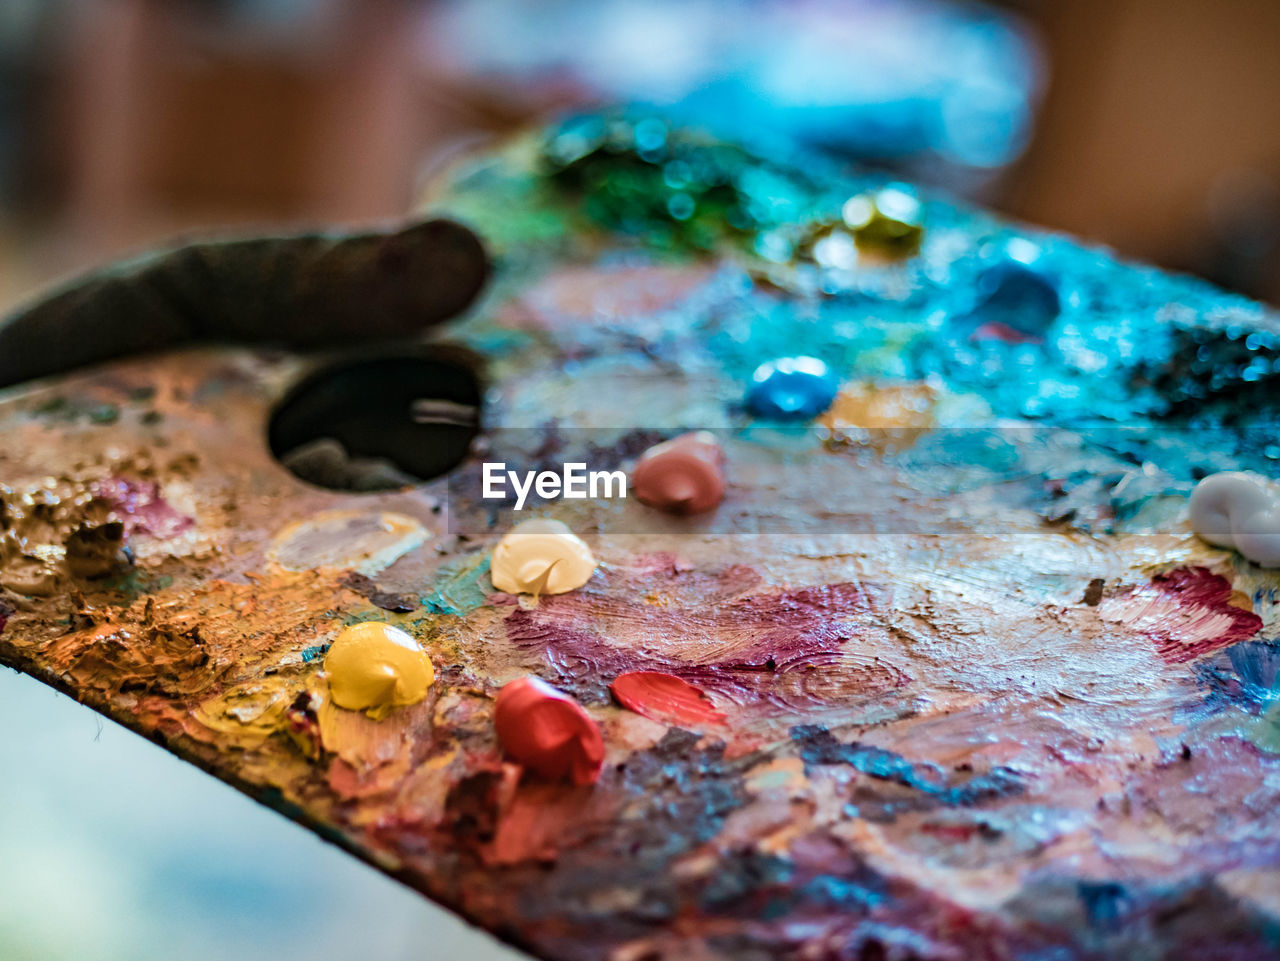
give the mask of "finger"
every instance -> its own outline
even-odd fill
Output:
[[[390,233],[322,234],[198,243],[120,263],[81,277],[0,322],[0,387],[132,354],[195,343],[228,342],[312,348],[410,335],[461,313],[476,297],[488,276],[489,264],[482,244],[468,228],[450,221],[433,219]]]

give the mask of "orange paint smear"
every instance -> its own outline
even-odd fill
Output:
[[[325,630],[343,592],[333,577],[306,574],[251,578],[247,584],[212,579],[194,590],[156,592],[125,607],[84,608],[72,615],[72,631],[43,645],[41,653],[51,667],[82,689],[153,695],[195,705],[194,696],[257,678],[260,665],[291,650],[300,650]]]
[[[638,714],[660,722],[688,727],[725,723],[726,715],[716,709],[708,695],[697,687],[678,677],[660,672],[637,671],[620,675],[609,687],[618,702]]]
[[[499,817],[492,842],[480,852],[486,863],[493,865],[511,865],[529,861],[554,862],[568,834],[587,820],[595,792],[586,789],[568,790],[556,784],[521,782],[505,786],[504,796],[500,801]]]

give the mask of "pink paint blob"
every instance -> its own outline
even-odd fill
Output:
[[[505,685],[497,696],[494,721],[499,741],[505,753],[527,770],[550,780],[568,780],[577,785],[590,785],[598,779],[604,758],[603,738],[596,723],[576,701],[535,677],[525,677]]]
[[[158,483],[113,476],[94,484],[93,493],[109,502],[125,525],[128,535],[139,533],[162,539],[174,537],[187,531],[196,525],[194,519],[179,512],[162,498]]]
[[[642,455],[633,472],[633,484],[637,498],[652,507],[672,514],[697,514],[713,509],[724,499],[725,481],[722,468],[724,455],[714,437],[706,432],[695,432],[682,435],[652,447]]]
[[[610,688],[615,698],[625,707],[641,715],[661,722],[685,727],[724,723],[727,717],[716,709],[708,695],[699,688],[676,676],[660,672],[637,671],[624,674],[615,679]]]

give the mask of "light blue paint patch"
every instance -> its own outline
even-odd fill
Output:
[[[902,304],[878,302],[828,303],[802,311],[768,297],[745,298],[708,336],[706,351],[721,364],[727,375],[745,385],[759,364],[781,357],[803,354],[824,361],[839,379],[919,376],[919,371],[904,366],[902,358],[912,356],[912,345],[930,332],[930,322],[923,311]]]
[[[494,327],[483,327],[474,324],[470,329],[460,331],[459,342],[485,356],[500,357],[511,355],[530,348],[535,344],[535,338],[525,331]]]

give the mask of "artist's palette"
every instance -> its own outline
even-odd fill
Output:
[[[1280,951],[1280,708],[1276,699],[1279,575],[1197,538],[1187,523],[1186,498],[1202,475],[1227,468],[1274,473],[1280,327],[1256,304],[926,198],[910,214],[924,229],[907,244],[862,235],[841,210],[887,186],[675,135],[635,147],[627,123],[587,120],[472,165],[437,193],[436,208],[473,225],[492,248],[496,280],[479,306],[416,346],[348,360],[217,348],[132,360],[9,393],[0,406],[5,543],[0,570],[0,658],[94,706],[518,945],[549,959],[1265,957]],[[630,471],[648,448],[696,430],[718,503],[693,513],[662,509],[663,498],[536,500],[520,514],[481,500],[480,463],[543,470],[580,456],[596,469]],[[320,435],[342,409],[431,369],[413,395],[417,419],[449,425],[432,457],[366,450],[356,479]],[[517,721],[505,756],[494,724],[498,690],[533,675],[576,701],[556,715],[601,732],[604,760],[555,778]],[[558,591],[516,552],[519,593],[495,590],[490,563],[499,540],[529,515],[560,520],[585,545],[556,541],[576,575]],[[401,629],[347,635],[363,644],[391,644],[386,693],[357,660],[350,711],[336,704],[325,669],[328,647],[346,627],[369,620]],[[811,418],[775,417],[751,400],[754,371],[807,357],[836,381],[798,384]],[[460,410],[481,399],[483,431],[458,469],[415,486],[406,477],[455,460]],[[511,690],[533,699],[557,696],[529,683]]]

